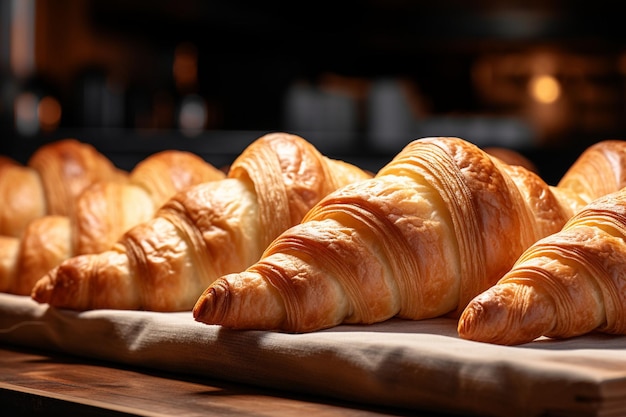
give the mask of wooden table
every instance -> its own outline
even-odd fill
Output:
[[[42,351],[31,350],[0,344],[0,415],[6,416],[56,415],[105,416],[283,416],[341,416],[354,417],[419,415],[414,411],[379,409],[317,398],[300,396],[253,387],[177,375],[136,368],[122,367],[118,365]],[[433,412],[424,415],[433,416]]]

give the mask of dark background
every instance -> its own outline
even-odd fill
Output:
[[[69,136],[93,143],[125,170],[147,155],[163,148],[189,149],[218,165],[227,163],[254,139],[267,132],[281,130],[302,134],[330,156],[344,158],[376,171],[407,142],[418,137],[436,135],[460,136],[481,146],[501,146],[516,149],[534,161],[547,181],[554,183],[584,148],[602,139],[625,138],[626,70],[626,30],[618,1],[418,1],[398,0],[282,2],[278,1],[150,0],[27,0],[23,2],[7,0],[0,5],[1,152],[24,162],[38,145]],[[43,103],[43,97],[51,98],[60,114],[51,121],[31,121],[16,109],[18,97],[25,103]],[[558,83],[560,94],[553,103],[539,103],[530,95],[531,80],[546,74]],[[201,124],[190,129],[180,120],[180,114],[192,114],[200,108]],[[15,12],[18,3],[26,3],[26,12],[20,15]]]

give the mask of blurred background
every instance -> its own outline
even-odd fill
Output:
[[[194,151],[216,165],[227,164],[254,139],[269,131],[288,131],[302,135],[328,154],[377,170],[410,140],[426,136],[456,135],[484,147],[499,146],[514,149],[531,158],[547,181],[554,183],[585,147],[602,139],[626,139],[626,29],[618,2],[546,0],[542,1],[446,0],[281,1],[211,0],[0,0],[0,152],[24,162],[39,144],[71,136],[94,145],[125,170],[149,154],[168,147]]]

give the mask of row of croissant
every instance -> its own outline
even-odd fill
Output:
[[[27,296],[54,307],[81,310],[105,308],[162,311],[192,311],[196,321],[233,328],[309,332],[347,323],[377,323],[394,317],[415,320],[444,316],[457,318],[460,338],[509,345],[531,342],[541,336],[565,338],[596,331],[626,335],[626,188],[626,142],[609,140],[597,143],[582,153],[556,186],[546,184],[536,172],[508,163],[459,138],[425,138],[412,141],[375,175],[350,164],[325,157],[301,136],[274,132],[257,139],[240,154],[225,173],[193,154],[172,150],[151,155],[129,172],[121,171],[91,146],[70,139],[42,146],[24,166],[4,157],[0,164],[0,291]]]

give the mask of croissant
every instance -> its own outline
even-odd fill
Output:
[[[518,165],[523,167],[535,173],[539,173],[538,167],[529,159],[521,153],[515,150],[509,148],[498,146],[491,146],[483,148],[484,151],[492,156],[496,157],[502,161],[510,165]]]
[[[568,338],[596,331],[612,334],[626,334],[626,189],[598,198],[569,220],[562,230],[538,241],[525,251],[511,270],[504,275],[495,286],[475,297],[464,310],[459,320],[458,331],[461,338],[504,345],[516,345],[530,342],[541,336],[556,338]]]
[[[13,167],[20,164],[17,161],[10,157],[4,155],[0,155],[0,175],[2,175],[2,171],[7,168]]]
[[[73,139],[65,139],[44,145],[33,154],[26,165],[14,163],[3,163],[0,172],[0,193],[3,203],[0,209],[0,235],[20,237],[31,220],[47,214],[60,215],[73,215],[76,197],[88,186],[96,181],[119,179],[126,176],[125,172],[115,167],[112,162],[90,145]]]
[[[48,271],[49,267],[57,265],[71,254],[72,248],[70,220],[68,216],[54,215],[49,215],[34,219],[29,223],[26,230],[21,238],[6,236],[0,236],[0,292],[11,293],[21,295],[28,295],[37,280]]]
[[[566,172],[556,186],[560,189],[573,193],[586,205],[598,198],[617,191],[626,186],[626,141],[616,140],[605,140],[594,144],[587,148]]]
[[[270,244],[259,261],[242,272],[225,275],[213,282],[198,299],[193,311],[196,321],[233,328],[278,330],[290,332],[309,332],[344,323],[375,323],[395,316],[410,319],[421,319],[449,314],[457,316],[472,297],[490,286],[508,270],[523,250],[540,238],[558,230],[573,213],[569,194],[557,192],[537,175],[520,166],[508,165],[460,138],[426,138],[412,141],[372,179],[348,185],[327,196],[306,215],[302,222],[286,231]]]
[[[131,227],[151,218],[168,197],[193,185],[204,182],[223,179],[225,174],[193,153],[175,150],[167,150],[151,155],[137,164],[124,181],[99,181],[86,188],[77,198],[74,216],[47,215],[31,220],[21,238],[7,238],[0,240],[0,252],[4,253],[4,266],[0,270],[0,291],[29,296],[36,281],[64,260],[79,254],[98,253],[109,248]]]
[[[309,209],[325,195],[345,184],[371,177],[371,174],[345,162],[324,157],[309,143],[299,136],[274,132],[257,139],[233,162],[226,179],[200,184],[175,195],[160,208],[152,219],[132,228],[109,250],[96,255],[83,255],[68,259],[52,270],[37,282],[32,292],[33,299],[53,306],[81,310],[97,308],[140,309],[159,311],[191,310],[200,293],[218,276],[243,269],[257,260],[266,246],[285,229],[299,222]]]
[[[130,173],[127,181],[101,181],[87,188],[78,198],[76,213],[73,220],[74,254],[98,253],[109,249],[128,229],[153,217],[156,211],[173,195],[194,185],[226,178],[224,172],[205,161],[199,156],[189,152],[176,150],[165,150],[149,156],[138,163]]]

